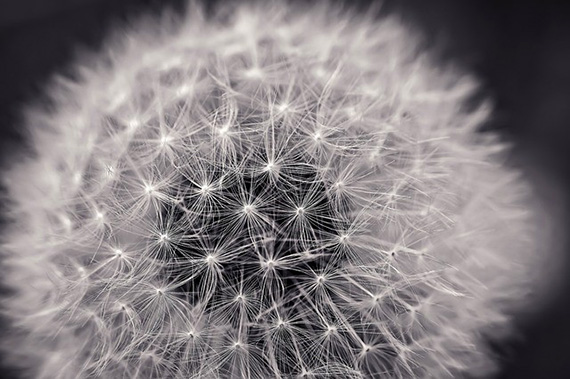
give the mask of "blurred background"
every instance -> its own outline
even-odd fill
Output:
[[[547,211],[558,220],[553,236],[562,255],[568,252],[566,237],[568,204],[565,199],[570,187],[570,6],[561,1],[423,0],[387,0],[382,2],[384,11],[397,14],[425,37],[426,42],[443,62],[452,62],[477,76],[482,84],[483,94],[495,103],[495,117],[486,128],[496,130],[515,144],[516,157],[514,164],[524,167],[537,184],[538,195],[549,205]],[[9,163],[11,153],[23,145],[19,131],[21,106],[41,96],[43,88],[53,73],[66,71],[79,50],[97,51],[109,28],[120,26],[142,13],[158,13],[166,6],[182,10],[185,0],[0,0],[0,164]],[[516,320],[522,336],[495,347],[504,369],[499,378],[570,378],[570,275],[555,273],[544,279],[554,283],[559,289],[546,303],[544,309],[533,317],[521,317]],[[0,366],[0,378],[18,378],[16,373]],[[364,8],[373,2],[362,0],[357,2]],[[570,272],[565,265],[559,272]]]

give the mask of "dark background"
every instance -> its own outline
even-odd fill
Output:
[[[570,7],[561,1],[411,0],[407,1],[385,0],[385,11],[399,13],[403,19],[417,26],[442,61],[453,62],[476,74],[483,83],[483,93],[494,101],[496,107],[495,118],[488,127],[500,131],[507,139],[515,142],[519,165],[527,167],[538,183],[539,195],[555,206],[548,210],[557,216],[564,215],[567,205],[564,194],[569,192],[570,136]],[[156,13],[166,5],[182,8],[184,0],[0,0],[0,163],[8,162],[11,153],[23,143],[18,134],[19,110],[22,105],[38,97],[51,74],[66,70],[79,47],[96,50],[109,28],[118,25],[140,13]],[[544,279],[558,281],[561,289],[536,317],[517,321],[524,337],[496,347],[505,369],[500,379],[529,378],[570,378],[570,281],[561,274]],[[557,238],[566,239],[566,220],[558,225]],[[16,377],[12,371],[0,368],[0,378]],[[560,245],[562,253],[568,251],[567,245]],[[358,1],[366,6],[371,1]]]

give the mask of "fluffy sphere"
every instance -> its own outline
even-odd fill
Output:
[[[476,131],[489,115],[488,105],[466,106],[477,85],[472,78],[436,65],[420,48],[416,38],[397,19],[362,14],[327,4],[303,8],[272,1],[271,5],[244,5],[208,17],[194,5],[174,28],[165,20],[149,25],[148,20],[108,45],[95,61],[78,63],[73,78],[62,78],[50,88],[51,105],[28,110],[31,153],[4,176],[8,193],[10,226],[3,232],[4,282],[14,293],[2,303],[12,324],[13,338],[8,355],[36,378],[441,378],[468,375],[487,377],[493,369],[484,338],[507,330],[508,312],[526,296],[534,254],[526,186],[516,172],[502,165],[504,147],[493,134]]]

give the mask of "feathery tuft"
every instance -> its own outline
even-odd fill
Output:
[[[508,327],[507,313],[525,297],[534,250],[527,187],[518,174],[502,166],[503,146],[493,134],[479,134],[476,129],[490,114],[486,104],[469,111],[463,106],[477,87],[473,78],[438,68],[419,49],[416,37],[395,19],[372,17],[325,4],[303,8],[275,1],[267,5],[239,5],[228,20],[221,11],[209,18],[194,5],[177,28],[136,28],[102,54],[101,65],[79,66],[76,79],[63,80],[52,90],[53,108],[29,111],[34,154],[6,174],[12,224],[3,234],[6,271],[2,281],[16,292],[3,303],[16,335],[8,355],[36,378],[380,378],[487,376],[494,368],[481,335]]]

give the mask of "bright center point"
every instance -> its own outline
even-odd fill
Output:
[[[110,165],[106,165],[105,168],[105,175],[108,177],[113,177],[115,172],[115,171],[114,167]]]
[[[326,70],[322,67],[317,67],[314,71],[315,76],[320,77],[318,78],[323,78],[326,74]]]
[[[128,126],[130,130],[133,130],[139,127],[140,125],[140,121],[138,119],[134,118],[128,122]]]
[[[251,214],[254,210],[254,206],[250,204],[245,204],[243,208],[243,212],[247,215]]]
[[[275,167],[275,164],[271,161],[267,163],[264,169],[264,171],[273,171]]]
[[[209,184],[205,184],[201,186],[199,192],[202,194],[206,194],[210,192],[211,190],[211,186]]]
[[[167,135],[163,135],[165,136],[162,136],[160,140],[161,146],[165,146],[166,145],[170,142],[171,138],[171,137]]]
[[[257,67],[253,67],[251,68],[245,72],[245,76],[249,78],[256,78],[258,79],[262,77],[263,75],[261,69]]]
[[[322,138],[322,134],[318,131],[314,133],[313,138],[316,141],[320,141]]]
[[[180,96],[188,94],[190,90],[190,87],[187,85],[182,85],[182,86],[178,88],[177,93],[178,96]]]
[[[224,136],[228,133],[229,129],[229,126],[227,125],[218,129],[218,133],[222,136]]]

